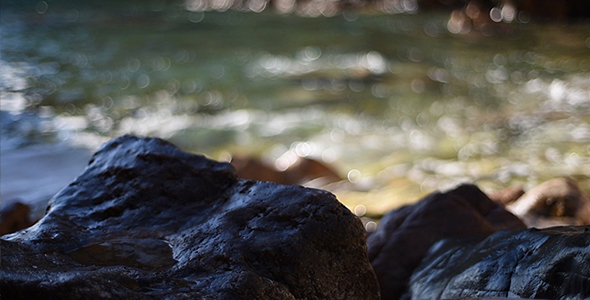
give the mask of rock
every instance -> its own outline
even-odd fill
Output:
[[[525,229],[526,227],[520,220],[492,201],[474,185],[464,185],[445,193],[436,192],[426,197],[413,205],[403,207],[387,214],[381,219],[378,229],[370,235],[367,241],[370,260],[379,281],[382,299],[398,299],[406,291],[410,277],[428,251],[430,247],[438,241],[447,238],[483,238],[499,230],[508,229]]]
[[[319,190],[237,179],[231,164],[215,162],[199,155],[184,153],[171,144],[160,139],[125,136],[108,142],[95,153],[83,174],[51,199],[45,216],[35,226],[1,238],[2,256],[0,283],[4,299],[379,299],[377,281],[367,258],[365,232],[359,219],[348,210],[330,193]]]
[[[462,298],[445,299],[448,300],[489,300],[513,300],[517,299],[522,300],[532,300],[529,298],[518,298],[494,297],[486,297],[482,298],[478,297],[477,298],[473,297],[460,297]]]
[[[590,225],[590,197],[580,189],[576,181],[570,178],[558,178],[543,183],[527,192],[516,201],[507,207],[507,209],[522,219],[530,227],[545,227],[559,225]]]
[[[571,227],[557,227],[540,230],[532,229],[521,231],[501,231],[493,234],[480,242],[467,242],[448,239],[440,242],[433,246],[411,278],[409,292],[401,299],[436,299],[498,297],[548,299],[590,299],[590,226]]]
[[[275,182],[275,183],[292,185],[297,184],[305,184],[312,180],[321,180],[322,184],[327,184],[342,180],[342,178],[331,168],[323,163],[316,160],[304,157],[297,157],[297,160],[283,171],[277,170],[274,166],[270,166],[266,164],[260,159],[248,156],[239,155],[232,157],[231,163],[236,170],[237,176],[244,179],[258,180]]]
[[[560,1],[548,0],[417,0],[419,8],[426,11],[455,9],[464,8],[469,5],[481,7],[481,11],[476,13],[489,16],[491,8],[504,9],[509,6],[512,11],[502,12],[504,14],[514,14],[514,17],[510,17],[506,22],[512,22],[519,12],[523,12],[536,18],[540,18],[544,20],[560,20],[582,18],[587,18],[590,14],[590,8],[585,0],[564,0]]]
[[[505,206],[519,199],[525,192],[522,186],[518,185],[519,186],[513,186],[489,193],[488,195],[491,200],[504,206]]]
[[[283,179],[283,174],[272,166],[267,165],[260,159],[249,156],[243,155],[233,155],[231,161],[231,165],[235,168],[237,176],[240,178],[246,179],[268,181],[278,183],[282,183]]]
[[[34,223],[32,221],[30,218],[30,213],[31,209],[28,205],[18,202],[14,202],[8,206],[4,208],[0,211],[0,235],[3,235],[21,230],[30,226]]]

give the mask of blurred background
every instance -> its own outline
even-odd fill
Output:
[[[43,214],[47,200],[82,172],[92,153],[106,140],[128,133],[165,138],[186,151],[200,153],[215,160],[234,161],[237,167],[258,166],[254,174],[280,174],[303,162],[314,165],[293,171],[298,177],[284,181],[328,189],[358,215],[377,216],[435,190],[448,188],[462,182],[474,182],[487,192],[515,185],[530,187],[559,176],[572,176],[587,192],[590,188],[590,37],[589,7],[584,1],[445,1],[389,0],[383,1],[271,0],[102,1],[98,4],[64,0],[28,1],[2,1],[0,40],[1,207],[20,201],[33,206],[36,215]],[[314,180],[314,174],[330,174],[323,180]]]

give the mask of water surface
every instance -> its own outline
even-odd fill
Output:
[[[2,9],[0,77],[2,132],[2,205],[48,175],[36,171],[53,147],[84,149],[71,159],[72,170],[83,169],[85,158],[105,140],[127,133],[162,137],[187,150],[223,160],[240,153],[254,155],[283,169],[299,155],[325,161],[351,182],[347,186],[330,187],[350,207],[362,202],[377,214],[432,190],[471,180],[490,190],[516,184],[532,186],[555,176],[573,176],[588,188],[590,167],[590,27],[587,23],[545,24],[524,19],[492,24],[493,31],[453,33],[448,13],[391,14],[346,12],[311,18],[265,10],[261,13],[234,11],[199,10],[193,5],[165,4],[161,2],[93,5],[42,1]],[[56,188],[37,187],[45,192],[35,195],[19,195],[27,202],[42,203]],[[70,150],[65,150],[48,165],[58,175]],[[10,181],[17,170],[30,180]],[[76,171],[66,172],[67,176],[53,186],[66,184]],[[32,153],[23,160],[21,153]]]

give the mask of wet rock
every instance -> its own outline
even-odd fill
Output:
[[[281,184],[306,184],[313,180],[320,181],[324,184],[327,184],[342,180],[342,178],[330,167],[316,160],[304,157],[297,157],[297,160],[283,171],[278,170],[272,166],[267,165],[260,159],[248,156],[236,156],[232,158],[231,163],[236,170],[237,176],[241,178],[247,179],[269,181]]]
[[[0,235],[3,235],[21,230],[30,226],[34,223],[30,218],[30,213],[31,209],[28,205],[18,202],[13,202],[12,204],[4,208],[0,212]]]
[[[488,195],[491,200],[495,202],[505,206],[519,199],[521,196],[525,194],[523,187],[519,185],[520,186],[513,186],[489,193]]]
[[[540,230],[532,229],[521,231],[501,231],[491,235],[479,243],[453,240],[444,240],[433,246],[411,278],[409,292],[401,299],[436,299],[498,297],[548,299],[590,299],[590,226],[573,227],[557,227]]]
[[[124,136],[105,144],[93,157],[84,173],[50,200],[47,214],[35,226],[1,238],[2,256],[0,283],[3,298],[10,299],[379,299],[376,277],[367,259],[365,232],[360,221],[328,192],[318,190],[237,179],[231,164],[215,162],[199,155],[186,154],[164,140]]]
[[[546,182],[528,191],[516,201],[508,206],[507,209],[522,219],[530,227],[546,227],[558,225],[590,225],[590,197],[580,189],[576,181],[570,178],[558,178]]]
[[[474,185],[464,185],[445,193],[433,193],[413,205],[403,207],[387,214],[382,218],[378,228],[368,239],[369,258],[379,281],[382,299],[398,299],[406,291],[410,277],[432,245],[445,238],[483,238],[499,230],[508,229],[525,229],[526,227],[519,219],[491,200]]]
[[[530,298],[518,298],[494,297],[482,297],[484,298],[476,297],[478,298],[472,297],[460,297],[462,298],[458,298],[446,299],[447,300],[487,300],[513,300],[517,299],[522,300],[530,300]]]

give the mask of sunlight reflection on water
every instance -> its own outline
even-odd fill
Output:
[[[416,1],[390,1],[382,9],[406,15],[367,14],[347,12],[339,14],[329,6],[311,1],[308,8],[295,7],[293,1],[273,1],[274,9],[286,15],[267,12],[254,14],[228,10],[237,3],[225,0],[214,1],[188,0],[183,8],[152,4],[147,8],[134,5],[121,16],[107,11],[79,8],[59,10],[58,5],[40,1],[31,10],[37,18],[33,20],[28,12],[3,12],[0,87],[3,124],[2,137],[15,147],[42,141],[64,140],[91,149],[113,137],[126,133],[161,136],[186,149],[217,157],[236,152],[257,154],[280,170],[290,166],[297,156],[314,158],[336,165],[341,174],[360,189],[380,189],[402,176],[427,191],[465,180],[485,181],[494,189],[517,181],[533,185],[547,177],[570,175],[588,178],[590,157],[590,37],[589,27],[570,24],[558,28],[523,20],[507,7],[491,13],[492,21],[500,21],[495,31],[486,31],[478,21],[480,12],[471,7],[453,15],[416,13]],[[245,9],[260,13],[268,4],[264,1],[249,1]],[[329,15],[334,17],[305,18],[287,14],[296,10],[308,15]]]

